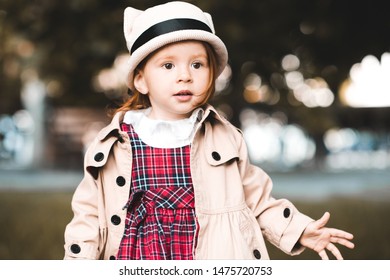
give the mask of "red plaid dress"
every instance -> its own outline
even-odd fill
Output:
[[[141,140],[131,125],[122,124],[122,129],[128,133],[132,144],[133,160],[131,190],[129,199],[126,205],[128,210],[126,220],[125,230],[116,259],[136,259],[147,260],[170,259],[192,259],[194,242],[196,231],[196,222],[194,206],[194,195],[190,169],[190,146],[175,148],[157,148],[149,146]]]

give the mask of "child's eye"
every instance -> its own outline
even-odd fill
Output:
[[[170,70],[175,66],[171,63],[165,63],[164,65],[163,63],[163,68],[168,69],[166,70]]]
[[[195,69],[200,69],[202,65],[202,63],[198,62],[194,62],[193,64],[192,62],[192,67]]]

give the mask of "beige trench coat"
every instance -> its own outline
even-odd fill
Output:
[[[218,114],[212,106],[208,105],[199,121],[191,148],[191,170],[195,196],[195,209],[199,226],[197,246],[194,250],[194,259],[269,259],[264,237],[287,254],[298,254],[304,249],[297,242],[303,231],[312,219],[298,211],[290,201],[283,199],[276,199],[271,196],[272,183],[269,177],[262,169],[250,164],[245,144],[241,132]],[[118,113],[107,127],[101,130],[86,152],[84,177],[74,193],[72,204],[74,216],[65,231],[65,259],[115,259],[125,228],[126,209],[123,208],[129,198],[132,163],[132,153],[128,135],[120,130],[120,123],[125,113]]]

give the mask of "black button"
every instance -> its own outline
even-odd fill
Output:
[[[283,212],[283,216],[286,218],[288,218],[289,217],[291,212],[289,208],[285,208]]]
[[[119,216],[115,215],[114,214],[111,218],[111,220],[112,224],[117,225],[119,225],[121,222],[121,218]]]
[[[97,162],[101,162],[104,158],[104,154],[101,152],[97,153],[94,157],[94,160]]]
[[[124,177],[122,176],[118,176],[116,179],[116,181],[117,185],[121,187],[125,185],[126,183],[126,181]]]
[[[77,244],[72,244],[70,248],[70,249],[72,253],[77,254],[81,252],[81,249],[79,245]]]
[[[261,254],[259,250],[255,249],[253,252],[253,254],[256,259],[260,259],[261,258]]]
[[[222,158],[221,157],[219,153],[214,151],[213,153],[212,151],[212,156],[214,160],[218,161]]]
[[[112,260],[116,260],[116,257],[114,256],[110,256],[109,259]]]

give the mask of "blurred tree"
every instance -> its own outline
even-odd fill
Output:
[[[300,70],[307,77],[323,77],[329,85],[333,92],[337,93],[340,84],[348,75],[349,68],[369,53],[379,57],[384,51],[389,51],[390,41],[390,22],[386,13],[389,5],[387,1],[307,0],[275,0],[250,1],[216,0],[212,1],[198,0],[191,1],[212,14],[217,32],[227,45],[230,55],[230,62],[233,72],[231,86],[222,97],[233,105],[232,123],[239,124],[238,114],[242,108],[250,106],[268,112],[280,110],[286,113],[290,121],[301,124],[312,134],[321,138],[324,130],[340,122],[340,107],[338,103],[326,109],[316,108],[307,108],[302,105],[293,106],[288,101],[289,91],[279,78],[283,71],[280,65],[282,58],[288,54],[296,54],[301,60]],[[103,94],[94,92],[91,80],[102,68],[109,67],[118,53],[127,51],[123,37],[122,28],[123,9],[127,6],[143,9],[166,1],[147,0],[118,1],[102,0],[78,0],[62,1],[40,0],[25,1],[17,0],[1,0],[0,9],[0,90],[1,98],[0,113],[11,113],[20,107],[19,94],[24,72],[30,68],[35,69],[46,84],[51,106],[94,106],[103,107],[111,102]],[[280,101],[272,106],[259,103],[250,105],[241,97],[243,80],[249,72],[258,73],[270,86],[280,94]]]

